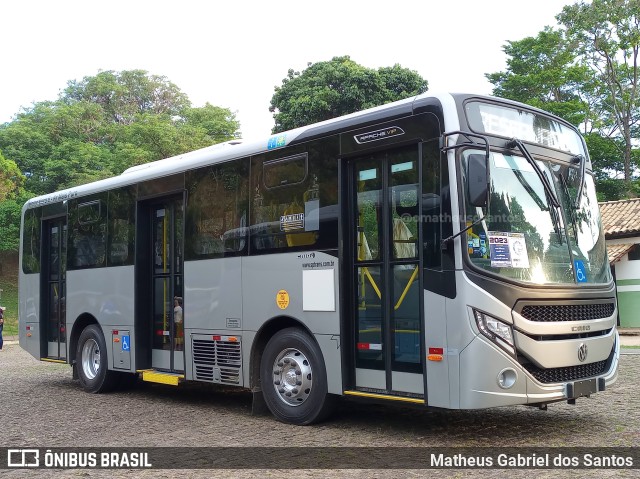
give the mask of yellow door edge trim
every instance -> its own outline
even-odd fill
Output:
[[[143,369],[139,370],[136,370],[136,373],[151,373],[165,376],[176,377],[182,379],[186,378],[184,374],[169,372],[162,371],[154,369]]]
[[[142,380],[148,382],[152,382],[162,384],[177,386],[180,381],[184,379],[184,375],[170,373],[166,373],[153,370],[142,370]]]
[[[415,403],[416,404],[425,404],[424,399],[395,396],[374,393],[370,393],[359,391],[354,391],[348,390],[343,392],[343,394],[347,395],[379,399],[395,401]]]
[[[62,364],[67,364],[67,362],[66,360],[62,360],[46,358],[40,358],[40,361],[47,362],[57,363]]]

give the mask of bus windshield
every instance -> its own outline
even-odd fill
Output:
[[[518,281],[540,284],[581,284],[608,283],[611,278],[592,174],[580,175],[579,165],[573,164],[534,160],[559,200],[560,208],[554,207],[543,184],[543,180],[522,155],[492,152],[489,160],[491,184],[488,209],[472,208],[467,197],[466,220],[468,226],[485,215],[484,219],[467,232],[467,252],[472,264],[483,270]],[[483,153],[477,150],[464,150],[462,157],[464,175],[469,155]]]

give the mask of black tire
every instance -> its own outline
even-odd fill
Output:
[[[307,334],[298,328],[288,328],[280,331],[271,338],[264,349],[261,362],[261,388],[267,407],[278,420],[289,424],[306,425],[323,420],[331,413],[334,399],[328,394],[326,369],[323,356],[315,341]]]
[[[83,388],[86,392],[93,393],[101,393],[111,391],[117,386],[119,378],[116,372],[108,370],[108,358],[106,344],[101,329],[95,324],[86,327],[80,335],[76,353],[76,366],[78,377]]]

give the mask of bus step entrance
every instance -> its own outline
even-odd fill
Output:
[[[178,386],[180,381],[184,380],[184,374],[179,374],[173,373],[160,371],[152,369],[147,370],[142,370],[138,371],[141,375],[143,381],[151,382],[169,385]]]

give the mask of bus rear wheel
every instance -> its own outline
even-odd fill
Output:
[[[297,328],[287,328],[277,333],[268,342],[263,353],[261,363],[261,385],[265,401],[272,414],[280,421],[300,425],[306,425],[323,420],[330,412],[333,400],[328,394],[326,371],[323,357],[316,343],[308,334]]]
[[[107,392],[111,390],[116,386],[118,379],[117,373],[108,370],[106,344],[102,333],[100,329],[97,325],[89,325],[81,333],[78,341],[75,366],[77,370],[78,377],[84,390],[91,393],[98,393]]]

